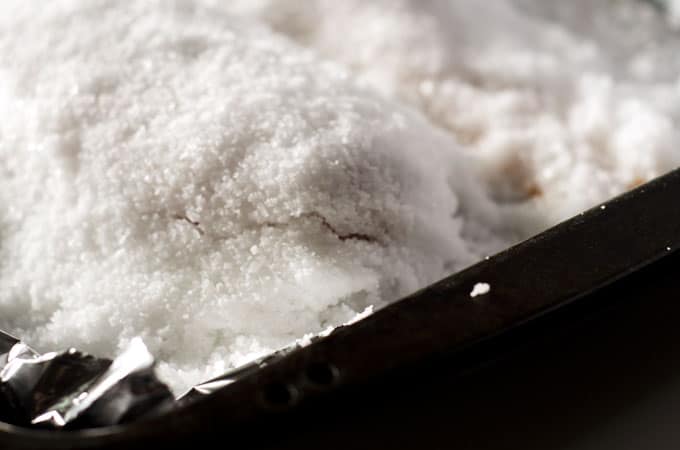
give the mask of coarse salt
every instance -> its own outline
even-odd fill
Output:
[[[160,374],[178,391],[281,347],[305,335],[330,329],[446,275],[508,245],[515,238],[502,234],[504,218],[474,175],[474,166],[459,150],[455,141],[416,112],[356,86],[348,72],[256,24],[230,18],[219,5],[188,1],[157,2],[55,1],[39,6],[19,0],[1,2],[0,24],[0,329],[10,330],[41,350],[71,347],[110,357],[139,335],[158,358]]]
[[[363,83],[388,96],[411,104],[457,138],[462,147],[477,159],[493,196],[510,207],[529,215],[525,220],[527,236],[631,189],[680,165],[680,77],[680,35],[667,24],[680,16],[680,0],[657,0],[667,6],[666,18],[647,0],[571,0],[567,2],[543,0],[498,0],[491,2],[459,0],[307,0],[303,10],[297,0],[231,0],[226,7],[234,13],[258,19],[328,57],[348,64]],[[337,30],[353,30],[338,39]]]

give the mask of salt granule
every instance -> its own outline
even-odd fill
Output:
[[[40,350],[73,346],[100,355],[112,355],[138,335],[160,360],[159,373],[178,391],[305,336],[351,320],[359,312],[380,306],[508,245],[515,238],[501,234],[503,216],[474,175],[476,171],[450,136],[434,127],[419,113],[356,86],[347,71],[259,25],[231,18],[219,7],[187,1],[158,2],[54,1],[40,6],[19,0],[2,2],[0,20],[0,328],[15,333]]]
[[[484,295],[490,292],[490,284],[482,282],[475,284],[469,295],[472,298],[474,298],[481,295]]]

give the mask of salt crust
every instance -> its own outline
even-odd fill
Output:
[[[186,1],[161,2],[55,1],[42,4],[3,0],[0,28],[0,328],[14,332],[39,350],[70,346],[110,357],[138,335],[160,360],[160,374],[178,391],[301,337],[347,321],[370,305],[380,306],[508,245],[513,239],[503,229],[504,214],[487,197],[474,169],[452,138],[430,124],[422,115],[356,86],[347,71],[259,25],[232,19],[221,9]]]
[[[310,0],[300,9],[296,0],[232,0],[226,7],[236,14],[260,20],[327,57],[346,64],[363,83],[386,96],[408,102],[458,139],[459,144],[481,163],[486,180],[497,199],[533,214],[536,232],[655,177],[680,165],[680,34],[668,24],[680,17],[679,0],[664,0],[669,14],[665,18],[651,3],[638,0],[506,0],[484,1],[448,0]]]

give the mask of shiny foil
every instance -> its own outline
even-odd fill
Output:
[[[174,400],[170,391],[154,374],[154,359],[140,339],[133,339],[126,350],[114,360],[98,358],[73,349],[62,352],[38,353],[13,336],[0,331],[0,420],[17,425],[50,428],[80,429],[124,423],[167,410],[173,406]]]

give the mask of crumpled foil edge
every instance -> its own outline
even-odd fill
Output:
[[[154,372],[155,360],[140,338],[132,339],[127,348],[113,361],[92,356],[72,348],[63,352],[52,352],[40,354],[14,336],[0,331],[0,420],[17,425],[43,428],[74,429],[97,427],[129,422],[172,407],[174,399],[168,387],[157,378]]]

